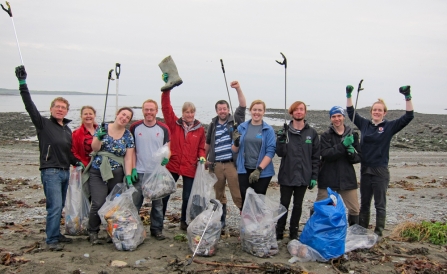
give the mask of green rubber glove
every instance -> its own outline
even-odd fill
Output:
[[[102,141],[104,137],[107,133],[106,129],[104,127],[100,127],[98,130],[98,132],[96,134],[97,138],[101,141]]]
[[[200,157],[199,160],[200,164],[204,164],[206,161],[207,160],[203,157]]]
[[[169,76],[168,73],[163,73],[162,75],[162,79],[166,84],[168,81]]]
[[[127,175],[125,176],[127,184],[129,187],[132,186],[133,186],[132,179],[131,180],[131,175]]]
[[[399,88],[399,92],[405,96],[406,101],[410,101],[412,99],[411,92],[411,88],[408,84],[407,86],[403,86]]]
[[[161,161],[161,166],[166,166],[168,164],[169,160],[168,158],[163,158],[162,163]]]
[[[309,191],[310,190],[312,189],[316,186],[317,182],[316,180],[312,179],[308,187]]]
[[[354,142],[354,138],[352,134],[348,134],[350,135],[347,135],[344,139],[342,143],[345,147],[349,147],[348,146],[353,144]]]
[[[15,70],[16,77],[17,77],[19,81],[19,85],[27,84],[26,83],[27,74],[24,66],[22,65],[15,68]]]
[[[348,85],[347,87],[346,85],[346,96],[347,98],[351,98],[354,87],[352,85]]]
[[[258,181],[260,177],[260,173],[262,172],[262,168],[259,167],[251,173],[249,177],[249,182],[250,184],[258,182]]]
[[[133,168],[131,174],[131,179],[132,183],[136,183],[137,182],[139,178],[138,177],[138,173],[136,169],[137,168]]]
[[[82,169],[83,172],[85,170],[85,166],[81,161],[77,161],[79,162],[76,162],[75,166],[83,168]]]
[[[282,144],[285,144],[286,143],[286,139],[287,137],[284,131],[285,130],[279,130],[277,134],[277,141]]]
[[[348,153],[353,154],[355,153],[355,148],[351,145],[350,145],[347,147],[346,148],[348,152]]]

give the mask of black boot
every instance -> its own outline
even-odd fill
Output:
[[[385,227],[386,219],[386,215],[377,215],[376,218],[376,226],[373,232],[379,236],[383,236],[383,231]]]
[[[351,226],[355,224],[359,224],[359,215],[348,215],[348,220],[349,226]]]
[[[89,232],[89,242],[93,245],[101,245],[105,243],[103,241],[99,239],[98,234],[98,232]]]
[[[370,213],[368,212],[360,212],[359,217],[359,225],[367,229],[368,229],[369,224],[370,220]]]
[[[292,240],[298,240],[298,227],[290,227],[290,233],[289,238]]]

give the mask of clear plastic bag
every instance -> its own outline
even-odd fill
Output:
[[[164,158],[168,158],[169,154],[169,148],[166,144],[158,149],[153,158],[152,164],[156,166],[152,173],[145,173],[142,179],[142,193],[144,197],[153,200],[161,199],[175,192],[176,190],[176,184],[174,179],[171,174],[166,167],[160,164]]]
[[[345,245],[345,253],[349,252],[356,249],[363,248],[370,248],[377,242],[378,236],[372,231],[362,227],[362,226],[356,224],[351,226],[347,229],[347,233]]]
[[[146,232],[137,210],[133,202],[132,195],[137,190],[133,187],[128,189],[124,184],[117,184],[107,198],[104,204],[98,212],[103,223],[106,227],[107,232],[112,239],[117,250],[122,250],[133,251],[143,242],[146,237]]]
[[[240,226],[240,234],[242,249],[243,250],[258,257],[268,257],[278,253],[278,246],[276,238],[276,233],[275,224],[282,215],[286,213],[287,209],[278,202],[274,202],[264,195],[255,193],[254,188],[248,188],[246,194],[245,200],[241,215]]]
[[[217,245],[220,239],[221,231],[221,223],[220,221],[222,213],[222,204],[216,200],[218,204],[217,209],[211,217],[213,210],[214,204],[209,203],[207,209],[199,214],[188,226],[187,233],[188,243],[191,251],[194,252],[200,242],[200,246],[197,250],[196,255],[203,256],[214,256],[217,250]],[[201,242],[200,241],[202,234],[209,220],[209,224]]]
[[[193,184],[188,202],[186,213],[186,223],[189,224],[202,212],[206,209],[209,203],[214,184],[217,182],[217,178],[214,173],[211,173],[205,170],[205,164],[198,164],[195,175]]]
[[[292,263],[297,261],[300,262],[306,262],[313,261],[326,262],[327,260],[322,257],[318,252],[309,246],[305,245],[298,241],[299,240],[294,239],[288,243],[287,248],[289,252],[293,257],[293,258],[288,261]]]
[[[77,167],[71,171],[70,175],[69,184],[66,197],[66,201],[64,209],[65,215],[65,234],[76,236],[77,235],[87,235],[89,217],[90,207],[90,203],[88,199],[85,195],[82,189],[82,167]]]

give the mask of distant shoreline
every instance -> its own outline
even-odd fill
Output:
[[[106,94],[100,93],[92,93],[73,91],[48,91],[30,90],[31,95],[32,94],[39,95],[100,95],[104,96]],[[8,89],[0,88],[0,96],[20,96],[19,91],[20,90]],[[125,95],[119,94],[119,96],[127,96]]]

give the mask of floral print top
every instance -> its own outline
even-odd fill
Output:
[[[115,139],[107,134],[103,138],[101,147],[101,151],[104,151],[112,153],[118,156],[124,157],[126,153],[127,148],[134,148],[135,146],[134,138],[133,137],[129,130],[126,129],[122,137],[118,139]],[[92,164],[92,168],[99,169],[102,162],[102,156],[96,155],[93,160]],[[109,158],[109,161],[112,171],[121,166],[119,163]],[[100,127],[98,127],[95,132],[94,136],[97,137],[97,133]],[[105,124],[106,131],[108,131],[108,124]]]

